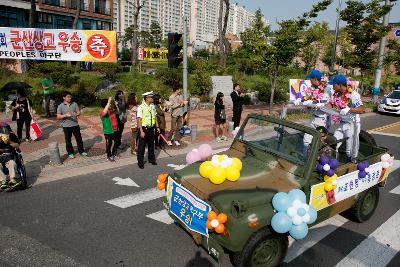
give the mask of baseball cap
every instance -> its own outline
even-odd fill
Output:
[[[328,83],[332,85],[338,84],[345,85],[347,84],[347,80],[345,76],[340,74],[339,74],[335,76],[334,76],[333,80]]]
[[[305,77],[308,79],[315,78],[319,80],[321,80],[323,75],[322,76],[322,72],[318,70],[313,70]]]

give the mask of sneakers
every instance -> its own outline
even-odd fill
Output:
[[[221,139],[223,141],[228,141],[228,138],[226,136],[222,136]]]
[[[68,157],[70,159],[74,159],[75,158],[74,154],[69,154]]]
[[[111,162],[115,162],[115,159],[112,155],[111,157],[107,157],[107,161]]]
[[[174,142],[176,146],[180,146],[181,145],[178,141],[174,141]]]
[[[167,145],[168,143],[168,146],[172,146],[173,145],[171,141],[168,141]]]
[[[219,137],[217,137],[216,140],[217,142],[221,142],[223,140]]]
[[[88,156],[88,153],[87,152],[83,152],[79,155],[84,156]]]
[[[0,189],[3,189],[1,190],[8,188],[9,186],[8,185],[8,181],[6,180],[2,180],[0,184]]]

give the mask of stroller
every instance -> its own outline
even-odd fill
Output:
[[[6,167],[6,163],[11,160],[14,160],[16,164],[16,175],[15,179],[19,182],[14,186],[3,189],[3,191],[9,191],[20,190],[26,189],[28,185],[26,172],[22,155],[21,151],[18,149],[4,149],[3,153],[0,153],[0,161],[2,170],[5,175],[9,174],[8,168]],[[11,128],[7,123],[0,122],[0,134],[5,134],[10,136],[13,135],[16,137]]]

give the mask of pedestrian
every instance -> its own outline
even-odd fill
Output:
[[[53,98],[54,88],[54,83],[50,75],[50,73],[46,73],[44,77],[40,82],[44,91],[45,109],[45,115],[47,118],[51,117],[50,106],[50,102]]]
[[[17,136],[20,143],[22,140],[22,134],[24,123],[25,125],[25,138],[26,143],[31,141],[30,136],[30,125],[33,118],[32,103],[32,101],[28,98],[26,93],[25,90],[21,89],[22,90],[17,90],[17,97],[11,104],[11,108],[14,113],[13,114],[13,118],[15,118],[17,122]]]
[[[359,143],[359,135],[361,128],[360,118],[359,114],[364,113],[364,109],[360,94],[355,91],[348,91],[347,80],[345,76],[341,75],[336,75],[330,83],[335,91],[333,96],[332,105],[335,108],[340,110],[340,115],[344,116],[350,113],[355,113],[355,121],[341,119],[339,125],[335,131],[334,136],[337,140],[341,140],[346,139],[346,164],[356,159],[358,155]],[[339,148],[343,142],[339,142],[336,147],[337,156]]]
[[[122,149],[122,136],[124,128],[124,126],[127,120],[126,105],[126,103],[123,91],[119,90],[116,93],[115,97],[116,115],[118,126],[118,131],[116,134],[116,147],[118,152],[118,149]]]
[[[245,94],[240,91],[240,85],[237,83],[236,82],[233,86],[233,91],[230,95],[233,103],[233,115],[232,120],[234,124],[233,130],[237,128],[235,127],[239,127],[243,108],[243,102]]]
[[[173,88],[173,92],[169,98],[171,113],[171,128],[169,133],[168,140],[169,141],[168,145],[172,146],[172,141],[173,139],[176,146],[181,146],[180,142],[182,135],[181,137],[180,129],[182,125],[182,117],[184,113],[184,108],[188,103],[189,102],[184,100],[182,95],[181,94],[182,90],[180,86],[178,86]]]
[[[153,98],[154,99],[154,103],[156,110],[156,117],[158,125],[160,132],[156,132],[155,135],[155,147],[161,149],[163,149],[164,145],[164,141],[162,137],[161,136],[162,134],[165,138],[165,132],[166,124],[165,113],[168,109],[168,105],[164,102],[162,98],[159,94],[155,94]]]
[[[138,145],[137,158],[139,168],[142,169],[144,168],[144,158],[146,144],[148,149],[148,158],[149,162],[153,165],[157,165],[154,151],[155,139],[155,130],[159,131],[157,125],[155,104],[154,106],[153,101],[153,92],[147,92],[143,94],[144,100],[142,104],[138,108],[137,114],[138,124],[138,128],[140,133],[138,141]]]
[[[128,99],[127,104],[131,119],[131,130],[132,134],[131,145],[131,154],[136,154],[137,152],[137,142],[138,136],[137,117],[137,108],[138,110],[137,104],[136,97],[135,93],[131,93],[128,97]]]
[[[224,101],[224,95],[222,92],[218,92],[216,97],[215,104],[215,111],[214,115],[216,127],[216,131],[217,139],[218,142],[222,141],[226,141],[228,140],[227,135],[227,130],[226,115]]]
[[[72,102],[72,94],[66,90],[63,94],[63,103],[60,104],[57,109],[57,120],[63,120],[61,124],[63,128],[66,145],[66,149],[68,154],[68,158],[73,159],[74,157],[74,149],[71,140],[73,134],[77,143],[78,151],[81,156],[88,156],[84,149],[83,143],[80,130],[80,127],[78,123],[78,117],[81,113],[78,105],[76,102]]]
[[[118,130],[118,124],[114,110],[112,106],[112,96],[107,99],[102,99],[100,103],[103,109],[100,113],[100,117],[102,122],[103,130],[106,142],[106,150],[107,160],[112,162],[115,161],[116,149],[117,149],[116,144],[116,138]]]
[[[372,98],[371,100],[373,104],[376,104],[378,101],[380,90],[380,88],[378,87],[374,87],[372,90]]]

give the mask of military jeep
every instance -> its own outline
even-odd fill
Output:
[[[345,144],[340,147],[338,158],[340,163],[335,172],[339,179],[353,179],[353,187],[350,191],[350,182],[345,186],[339,184],[335,192],[337,196],[336,203],[326,204],[325,193],[321,187],[324,182],[324,175],[316,171],[321,146],[320,133],[313,128],[283,119],[256,114],[249,114],[228,150],[220,154],[241,158],[243,165],[240,178],[237,182],[226,181],[219,185],[214,184],[199,175],[200,161],[175,172],[169,176],[166,188],[167,195],[163,202],[172,219],[192,236],[196,244],[203,246],[215,259],[220,260],[225,252],[229,253],[233,266],[275,266],[280,264],[284,259],[288,249],[288,234],[278,234],[271,228],[271,219],[276,212],[272,205],[272,198],[278,192],[287,192],[293,189],[300,189],[306,194],[307,200],[317,211],[317,219],[310,227],[346,210],[360,223],[369,219],[376,209],[379,199],[379,186],[383,185],[390,170],[378,166],[381,162],[381,156],[387,152],[386,148],[376,146],[372,137],[365,132],[360,133],[360,143],[357,161],[368,163],[376,173],[368,174],[365,181],[358,177],[357,163],[353,162],[346,163]],[[219,234],[206,228],[207,213],[211,210],[228,215],[224,233]],[[303,138],[306,133],[313,136],[309,151],[304,152]],[[335,146],[335,139],[331,136],[329,145]]]

